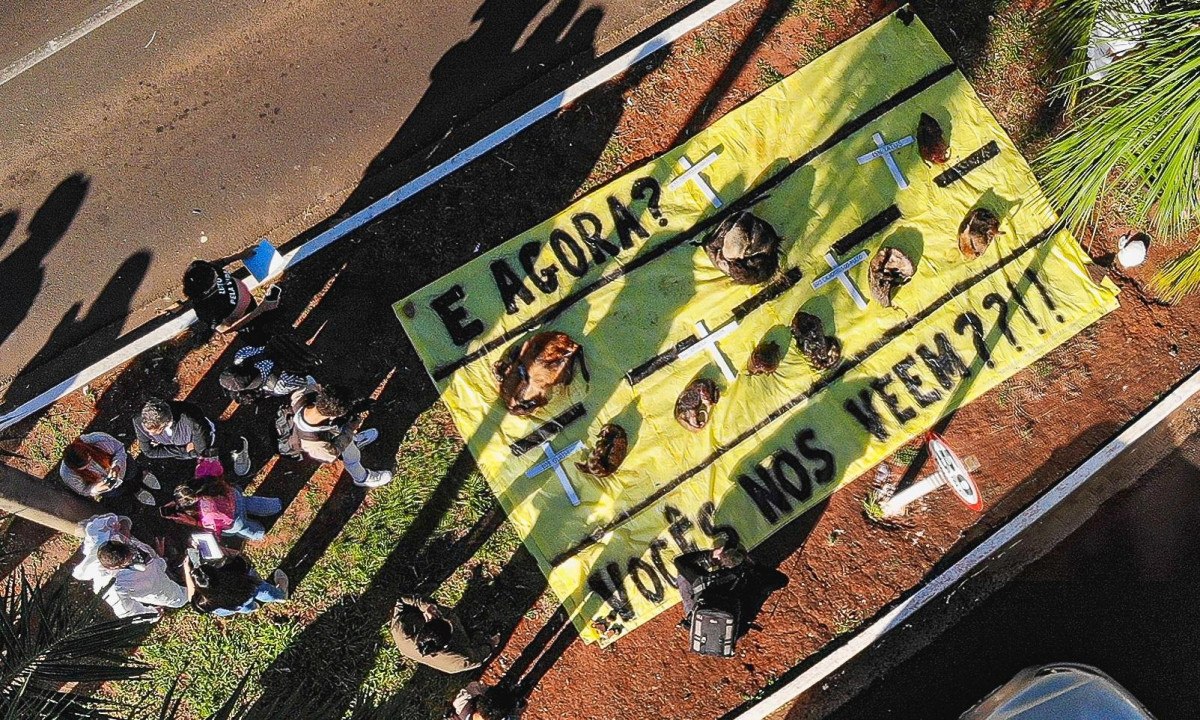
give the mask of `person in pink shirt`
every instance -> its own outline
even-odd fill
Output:
[[[197,480],[204,483],[197,488],[187,485],[181,485],[174,491],[175,501],[164,506],[162,510],[163,517],[185,524],[206,528],[219,538],[223,535],[234,535],[250,540],[262,540],[266,532],[263,525],[249,516],[270,517],[281,513],[282,503],[276,498],[244,495],[240,489],[226,481],[221,473],[220,464],[214,462],[197,465]]]

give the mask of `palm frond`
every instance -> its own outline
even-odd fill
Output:
[[[0,691],[26,681],[33,685],[52,689],[69,682],[88,683],[127,679],[142,675],[149,667],[127,655],[138,644],[144,633],[145,621],[137,619],[101,620],[98,611],[99,600],[93,596],[84,602],[72,600],[64,583],[34,586],[22,572],[7,580],[4,596],[0,598]]]
[[[1119,199],[1129,210],[1129,221],[1168,235],[1183,233],[1196,219],[1197,199],[1200,195],[1200,0],[1173,0],[1142,20],[1142,37],[1137,49],[1116,60],[1102,79],[1077,81],[1073,87],[1089,90],[1078,103],[1076,123],[1055,138],[1035,163],[1052,201],[1059,207],[1065,223],[1077,231],[1094,218],[1095,209],[1107,199]],[[1062,0],[1061,5],[1074,6],[1083,0]]]

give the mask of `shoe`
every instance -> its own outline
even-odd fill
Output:
[[[142,477],[141,482],[145,487],[153,490],[157,490],[161,489],[161,484],[153,473],[147,471]]]
[[[376,488],[388,484],[393,479],[393,475],[391,471],[383,470],[371,470],[363,480],[353,479],[353,482],[356,486],[368,488]]]
[[[361,448],[366,446],[378,439],[379,435],[379,430],[372,428],[364,430],[355,434],[354,439],[355,445]]]
[[[145,490],[140,490],[135,494],[135,498],[141,503],[148,506],[156,506],[156,500],[152,494]]]
[[[243,436],[241,437],[242,445],[242,450],[231,452],[234,466],[234,472],[237,477],[245,477],[250,473],[251,465],[249,454],[249,441]]]
[[[276,586],[283,591],[286,599],[290,596],[290,581],[285,572],[281,569],[276,569],[273,575],[273,581]]]

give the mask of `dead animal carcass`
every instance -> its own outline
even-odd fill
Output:
[[[897,248],[884,247],[879,250],[872,259],[869,268],[869,282],[872,295],[883,307],[890,307],[892,295],[896,289],[905,284],[913,277],[915,270],[914,264],[910,258]]]
[[[704,242],[705,251],[714,265],[738,284],[760,284],[770,279],[779,268],[780,237],[770,224],[747,211],[743,211],[724,220]]]
[[[548,403],[556,387],[568,385],[572,381],[576,362],[583,363],[582,348],[571,337],[564,333],[555,331],[540,332],[523,343],[515,354],[510,350],[492,366],[499,383],[500,398],[509,412],[520,416],[527,415]],[[586,367],[583,371],[586,380]]]
[[[826,335],[822,321],[814,315],[800,311],[795,315],[791,324],[791,331],[800,352],[816,370],[827,370],[837,364],[841,356],[840,342],[834,337]]]
[[[702,429],[708,424],[712,407],[718,402],[720,395],[719,389],[711,379],[699,378],[690,383],[681,394],[677,400],[675,407],[675,416],[678,422],[690,431],[698,431]]]

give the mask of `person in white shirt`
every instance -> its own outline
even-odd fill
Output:
[[[150,622],[157,621],[165,608],[181,608],[188,600],[186,590],[168,576],[166,561],[151,548],[130,535],[131,523],[130,518],[107,514],[91,518],[84,526],[83,559],[71,572],[76,580],[92,582],[93,590],[109,604],[119,618],[146,616]]]
[[[79,495],[100,501],[119,497],[128,492],[133,492],[139,478],[143,487],[156,490],[161,487],[153,474],[139,469],[120,440],[104,432],[93,432],[81,435],[65,448],[59,470],[60,477],[65,485]],[[135,495],[142,504],[155,505],[155,498],[145,489],[137,489]]]

